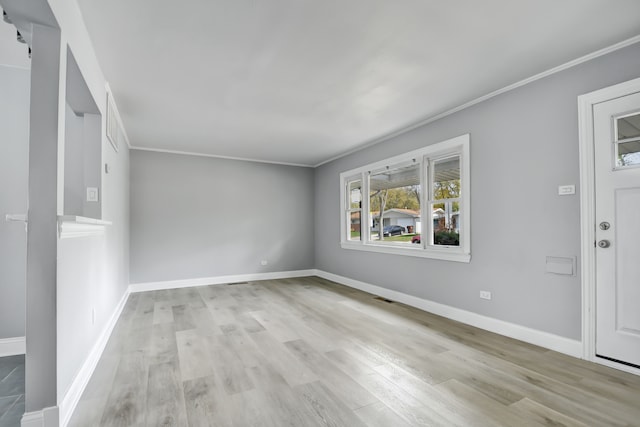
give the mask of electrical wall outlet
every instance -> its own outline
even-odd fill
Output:
[[[558,195],[564,196],[565,195],[574,195],[576,192],[575,185],[571,184],[573,185],[562,185],[558,186]]]
[[[480,298],[482,299],[491,300],[492,296],[490,291],[480,291]]]
[[[94,187],[87,187],[87,201],[90,202],[98,202],[99,198],[98,192],[98,188]]]

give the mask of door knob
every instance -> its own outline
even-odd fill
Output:
[[[608,222],[604,221],[599,224],[599,228],[604,231],[608,230],[610,228],[610,224]]]
[[[598,246],[601,248],[606,248],[610,247],[610,242],[607,240],[601,240],[598,242]]]

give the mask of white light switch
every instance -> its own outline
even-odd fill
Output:
[[[94,187],[87,187],[87,201],[90,202],[98,202],[99,197],[98,196],[98,188]]]
[[[562,185],[558,187],[558,195],[574,195],[575,193],[575,185]]]

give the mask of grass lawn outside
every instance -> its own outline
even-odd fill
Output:
[[[412,237],[419,233],[412,233],[408,234],[398,235],[384,237],[384,241],[397,242],[411,242]],[[350,236],[350,240],[360,240],[362,234],[358,231],[351,231]],[[378,236],[377,232],[372,232],[371,239],[375,241],[378,240]]]
[[[413,234],[407,234],[392,236],[388,237],[384,237],[384,241],[405,242],[411,242],[412,237],[416,235],[415,233]]]

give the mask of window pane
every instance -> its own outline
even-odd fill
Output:
[[[370,215],[371,241],[386,241],[410,245],[416,234],[420,232],[421,227],[420,220],[420,197],[421,193],[420,178],[420,164],[412,164],[407,166],[391,167],[382,171],[375,172],[370,175]]]
[[[456,198],[460,197],[460,158],[458,157],[451,158],[435,161],[433,166],[434,170],[433,199],[436,200]]]
[[[350,209],[354,209],[361,208],[362,196],[361,189],[362,187],[360,180],[349,182],[349,201],[348,201]]]
[[[617,129],[617,139],[618,141],[631,138],[635,138],[640,137],[640,113],[638,113],[633,115],[616,119]]]
[[[432,204],[433,238],[433,245],[450,246],[459,246],[460,218],[460,214],[459,210],[454,210],[454,205],[460,206],[458,201],[448,201],[448,202]]]
[[[640,165],[640,141],[632,141],[634,142],[618,143],[618,149],[617,166],[619,167],[636,165]]]
[[[347,239],[353,241],[361,241],[361,211],[353,211],[347,213],[348,219],[348,224],[350,224],[350,229],[348,230],[348,234]]]

